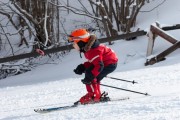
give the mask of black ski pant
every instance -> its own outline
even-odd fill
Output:
[[[109,74],[113,72],[117,67],[117,63],[113,64],[111,64],[105,67],[104,68],[96,78],[97,80],[97,82],[99,82],[105,77]]]
[[[97,77],[96,76],[97,82],[99,82],[110,73],[112,73],[117,67],[117,63],[113,64],[111,64],[107,66],[106,65]],[[85,80],[86,78],[91,78],[91,80],[93,79],[93,75],[92,72],[91,72],[94,67],[92,66],[90,66],[90,67],[86,69],[85,76]],[[87,79],[87,83],[90,82],[92,82]]]

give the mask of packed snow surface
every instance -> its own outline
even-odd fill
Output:
[[[29,72],[20,75],[9,77],[0,81],[0,120],[88,120],[162,120],[180,120],[180,55],[178,50],[167,56],[165,61],[160,62],[150,66],[144,66],[146,59],[146,55],[148,40],[147,36],[137,37],[137,40],[129,41],[122,40],[116,41],[114,45],[109,46],[117,53],[119,60],[117,69],[108,76],[139,82],[135,84],[115,80],[108,78],[104,78],[101,83],[126,89],[151,94],[149,96],[101,86],[102,91],[107,91],[112,99],[127,97],[131,97],[129,100],[121,101],[117,101],[81,106],[72,109],[59,111],[43,114],[35,113],[33,110],[37,108],[45,108],[71,105],[86,93],[85,86],[81,83],[81,79],[85,76],[79,76],[74,74],[73,69],[79,64],[86,60],[85,59],[81,59],[77,51],[73,50],[67,55],[60,60],[54,61],[58,64],[47,64],[36,68]],[[140,13],[137,20],[137,27],[144,29],[148,29],[153,22],[158,21],[164,25],[169,25],[178,24],[180,16],[179,0],[166,0],[165,2],[153,11],[145,13]],[[171,46],[171,44],[159,37],[156,40],[152,55],[156,55]],[[153,1],[141,10],[144,11],[149,10],[161,3],[163,0]],[[179,39],[179,30],[175,30],[173,31],[168,31],[168,33]]]

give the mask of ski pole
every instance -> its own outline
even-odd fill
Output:
[[[134,84],[138,82],[133,81],[135,80],[131,81],[122,79],[112,77],[106,76],[106,78],[109,78],[121,81],[130,82]]]
[[[131,92],[139,94],[144,94],[142,95],[151,96],[147,93],[144,93],[130,90],[117,87],[107,85],[103,84],[99,84],[102,86],[113,88],[122,90]]]

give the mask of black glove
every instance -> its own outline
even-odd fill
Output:
[[[85,68],[86,69],[84,65],[83,64],[79,64],[81,65],[78,65],[76,69],[74,69],[74,72],[79,75],[80,75],[85,72]]]
[[[93,76],[92,70],[94,67],[95,66],[90,66],[90,67],[86,69],[85,78],[80,81],[84,84],[91,84],[91,83],[95,78],[94,74]]]

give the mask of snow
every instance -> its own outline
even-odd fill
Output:
[[[117,69],[112,73],[109,76],[130,80],[135,80],[139,84],[133,84],[121,81],[117,81],[109,78],[104,78],[101,84],[105,84],[131,90],[148,93],[152,96],[146,96],[138,94],[115,89],[101,86],[102,91],[108,91],[110,97],[113,98],[130,97],[130,100],[104,103],[82,106],[68,110],[60,111],[44,114],[39,114],[34,112],[33,109],[38,108],[44,108],[69,105],[78,100],[82,95],[86,94],[85,87],[80,80],[84,77],[73,74],[73,70],[78,64],[82,63],[85,59],[81,59],[77,51],[73,50],[66,56],[59,61],[57,59],[57,64],[51,64],[40,66],[29,72],[20,75],[9,77],[0,81],[0,96],[1,94],[0,103],[1,108],[0,111],[0,120],[87,120],[85,119],[92,120],[180,120],[180,74],[179,49],[167,56],[165,61],[160,62],[150,66],[144,66],[146,59],[146,54],[148,39],[146,36],[142,36],[133,41],[126,41],[124,40],[116,41],[114,45],[109,46],[118,54],[119,60]],[[153,22],[158,21],[162,24],[170,24],[168,25],[178,24],[180,16],[178,6],[180,2],[179,0],[168,0],[156,9],[146,14],[142,13],[138,16],[137,27],[144,29],[148,29]],[[161,38],[157,36],[154,48],[153,55],[158,54],[172,45]],[[153,1],[142,9],[145,10],[152,8],[153,4],[154,6],[163,1]],[[167,32],[179,40],[179,30],[172,31]]]

